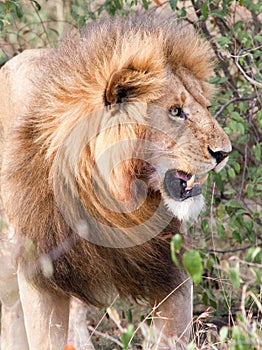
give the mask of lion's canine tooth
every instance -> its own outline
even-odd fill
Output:
[[[195,175],[191,175],[193,176],[186,182],[187,184],[187,189],[191,189],[193,187],[195,179]]]
[[[199,184],[201,185],[207,180],[208,176],[208,174],[207,174],[202,177],[198,179]]]

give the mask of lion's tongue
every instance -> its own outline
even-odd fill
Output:
[[[180,179],[185,181],[186,182],[192,178],[192,175],[186,173],[182,171],[176,171],[176,177]]]
[[[191,190],[194,185],[195,179],[195,175],[193,175],[187,174],[181,171],[177,171],[176,174],[177,178],[181,179],[182,180],[186,183],[185,188],[187,190]]]

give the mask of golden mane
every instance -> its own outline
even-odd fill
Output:
[[[17,231],[26,240],[22,258],[29,277],[42,287],[51,288],[76,296],[90,304],[101,305],[114,286],[121,295],[130,295],[135,299],[154,299],[163,294],[163,288],[168,292],[184,280],[185,272],[177,272],[170,256],[170,235],[179,231],[180,222],[166,211],[159,192],[149,189],[142,205],[136,208],[138,197],[132,202],[131,184],[138,178],[144,178],[150,170],[146,158],[138,159],[150,134],[150,125],[147,118],[147,107],[164,97],[166,76],[169,71],[181,79],[188,90],[193,90],[187,83],[187,75],[198,81],[207,99],[210,90],[206,82],[213,68],[214,61],[209,44],[200,38],[190,26],[171,17],[142,16],[108,19],[92,24],[78,33],[74,33],[65,37],[59,48],[41,62],[40,73],[34,78],[35,90],[29,111],[21,117],[10,142],[8,173],[4,175],[4,188],[13,188],[7,203],[8,213]],[[88,227],[76,226],[86,219],[85,213],[95,220]],[[42,263],[44,257],[52,262],[52,271],[47,272]],[[126,154],[130,155],[126,161],[119,163]],[[104,173],[111,176],[107,184]],[[112,234],[124,236],[112,238]],[[108,157],[103,160],[104,151]],[[114,144],[121,145],[114,149]],[[139,144],[135,140],[143,140]]]

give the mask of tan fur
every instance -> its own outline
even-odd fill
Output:
[[[180,203],[168,198],[163,187],[163,178],[167,170],[176,169],[186,173],[200,175],[215,168],[217,163],[208,150],[230,152],[230,141],[207,110],[211,89],[207,82],[213,67],[213,57],[209,46],[186,24],[177,22],[173,17],[161,18],[151,15],[101,21],[65,38],[58,49],[26,57],[19,63],[30,73],[30,78],[23,76],[19,83],[23,86],[23,79],[30,79],[30,93],[22,97],[27,100],[26,108],[22,108],[23,102],[9,99],[19,94],[12,93],[12,74],[16,74],[10,62],[2,70],[2,80],[11,94],[1,96],[1,119],[4,130],[3,159],[1,189],[6,214],[22,243],[18,259],[27,278],[37,286],[53,293],[73,295],[86,302],[99,306],[105,304],[114,290],[136,299],[148,299],[153,305],[187,279],[186,272],[177,269],[171,261],[169,244],[171,235],[180,231],[180,221],[189,221],[198,215],[201,195]],[[173,105],[183,107],[189,120],[169,120],[168,111]],[[184,286],[180,288],[186,299],[190,299]]]

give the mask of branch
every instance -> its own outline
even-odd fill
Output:
[[[245,101],[252,100],[258,97],[255,95],[251,95],[253,96],[245,97],[236,97],[230,100],[220,108],[218,112],[216,112],[215,116],[214,114],[214,118],[218,118],[222,113],[231,103]]]
[[[42,19],[37,8],[36,7],[35,3],[31,1],[30,0],[30,5],[33,7],[34,11],[36,14],[40,22],[44,32],[46,36],[47,41],[50,47],[52,47],[51,42],[50,42],[48,34],[46,28]]]
[[[243,264],[254,267],[261,268],[262,268],[262,264],[251,262],[246,261],[239,258],[240,257],[233,256],[228,259],[230,260],[236,260]]]
[[[214,254],[219,253],[224,254],[228,253],[232,253],[240,251],[243,251],[248,249],[254,246],[255,245],[248,245],[248,246],[240,248],[237,248],[229,250],[223,250],[209,249],[208,252],[211,253],[216,253]]]
[[[250,82],[252,84],[258,87],[262,88],[262,83],[255,80],[248,75],[242,67],[239,61],[239,59],[241,54],[244,50],[242,49],[236,57],[236,60],[235,61],[237,66],[241,72],[244,76],[246,80]]]
[[[98,335],[106,339],[108,339],[112,341],[114,343],[115,343],[122,348],[123,348],[123,344],[118,340],[116,338],[112,337],[106,333],[103,333],[97,330],[93,327],[92,326],[88,326],[88,330],[89,330],[94,334]]]

